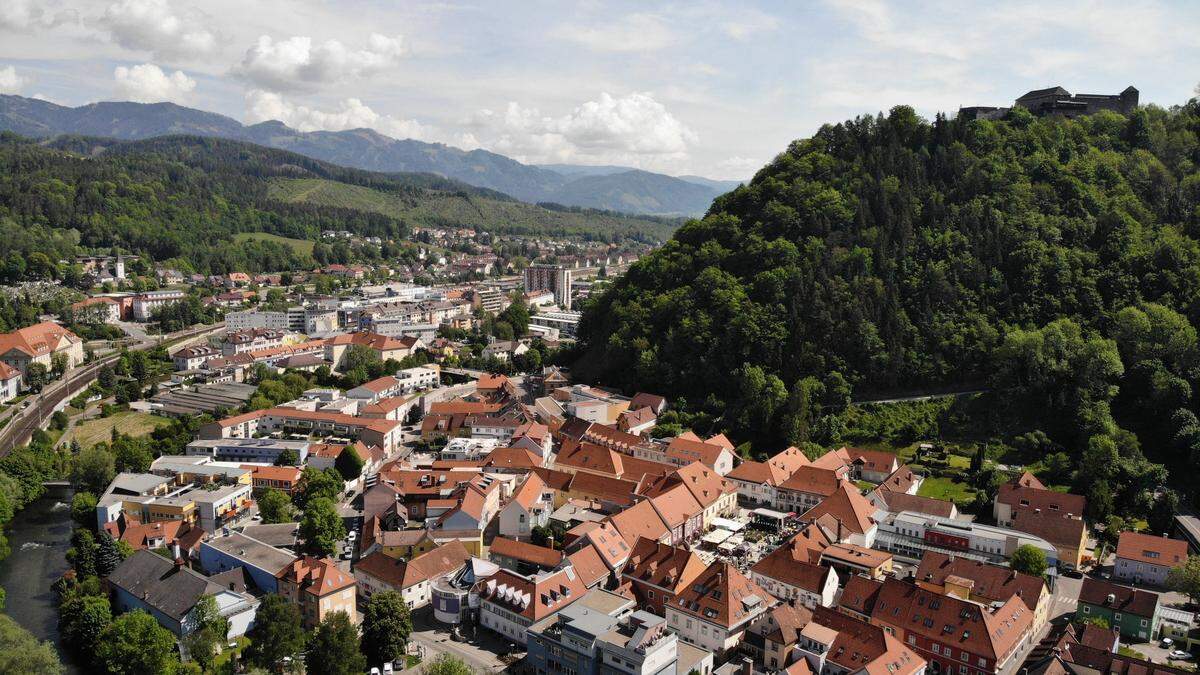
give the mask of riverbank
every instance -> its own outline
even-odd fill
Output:
[[[49,640],[58,651],[69,674],[80,672],[69,663],[61,644],[57,624],[58,619],[54,593],[50,586],[69,568],[65,556],[70,546],[70,539],[73,528],[69,507],[71,496],[68,491],[53,491],[29,504],[15,516],[8,529],[11,554],[0,563],[0,584],[6,591],[6,603],[4,611],[39,640]]]

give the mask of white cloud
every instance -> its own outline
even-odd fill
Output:
[[[349,129],[368,128],[395,138],[427,139],[434,131],[414,120],[401,119],[377,113],[357,98],[349,98],[342,101],[336,110],[325,111],[293,103],[277,93],[256,89],[246,93],[247,121],[251,123],[278,120],[299,131],[340,131]]]
[[[562,24],[551,32],[561,39],[576,43],[594,51],[609,52],[639,52],[660,50],[678,43],[679,37],[663,18],[657,15],[646,13],[634,13],[609,23],[589,22],[581,24]]]
[[[126,49],[149,52],[157,58],[164,59],[199,56],[211,53],[216,45],[216,36],[202,24],[204,17],[197,12],[176,12],[163,0],[120,0],[108,6],[100,22],[108,29],[113,41]]]
[[[697,135],[648,93],[633,93],[620,98],[603,92],[597,100],[585,102],[567,114],[558,117],[544,116],[537,109],[524,107],[512,101],[503,111],[481,110],[469,122],[482,135],[484,147],[530,162],[624,162],[643,167],[662,166],[687,158],[689,147],[698,141]]]
[[[4,0],[0,5],[0,27],[17,31],[30,31],[38,29],[50,28],[72,20],[76,18],[76,13],[73,9],[55,8],[51,3],[34,0]]]
[[[18,74],[13,66],[9,65],[0,69],[0,94],[15,94],[21,91],[24,86],[31,81],[27,78],[23,77]]]
[[[779,25],[778,18],[759,11],[738,7],[736,16],[723,22],[721,28],[728,36],[738,41],[744,41],[760,33],[775,30]]]
[[[406,52],[406,47],[401,36],[390,37],[373,33],[363,48],[351,49],[334,39],[315,45],[309,36],[297,36],[277,42],[267,35],[260,36],[255,44],[247,50],[239,69],[240,74],[260,87],[276,91],[314,90],[318,85],[338,83],[371,75],[396,65]]]
[[[117,95],[124,99],[148,103],[166,101],[178,103],[186,102],[196,85],[195,80],[178,70],[169,75],[156,65],[147,63],[130,67],[119,66],[114,71]]]

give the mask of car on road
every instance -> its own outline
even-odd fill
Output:
[[[1189,652],[1177,649],[1174,649],[1169,654],[1169,658],[1177,660],[1190,660],[1192,656]]]
[[[1082,579],[1084,575],[1081,571],[1077,570],[1067,570],[1062,573],[1062,576],[1069,578],[1078,579]]]

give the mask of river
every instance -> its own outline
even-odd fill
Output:
[[[8,536],[11,552],[7,559],[0,561],[0,585],[5,589],[7,597],[4,611],[40,640],[50,640],[58,650],[69,672],[79,672],[68,663],[59,640],[55,596],[50,586],[68,568],[65,555],[70,546],[72,527],[69,504],[70,495],[61,494],[47,495],[32,503],[16,515],[9,527]]]

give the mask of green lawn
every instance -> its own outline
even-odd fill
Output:
[[[237,647],[231,649],[226,645],[222,645],[223,651],[215,657],[213,664],[215,672],[220,670],[217,667],[222,665],[230,660],[234,654],[239,654],[250,644],[250,640],[244,636],[237,639]]]
[[[922,483],[917,495],[962,503],[974,500],[974,491],[965,484],[957,482],[947,478],[937,477],[927,477]]]
[[[76,426],[67,440],[77,440],[82,448],[86,448],[101,442],[109,441],[114,428],[122,434],[135,437],[147,435],[156,429],[171,424],[169,419],[146,413],[133,411],[117,412],[106,418],[98,418],[84,422]]]
[[[311,255],[315,244],[313,241],[290,238],[268,233],[258,232],[252,232],[250,233],[240,233],[234,236],[235,241],[243,241],[252,240],[269,241],[286,245],[290,247],[299,254],[306,255]]]

